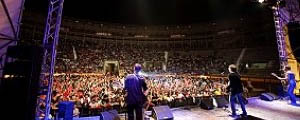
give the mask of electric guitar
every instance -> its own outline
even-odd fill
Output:
[[[280,78],[276,75],[278,74],[272,73],[270,74],[275,77],[279,80],[280,80],[283,87],[287,87],[288,85],[287,81],[286,80],[278,79]]]

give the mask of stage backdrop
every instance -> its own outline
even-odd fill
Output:
[[[296,80],[300,80],[300,63],[298,63],[296,59],[294,54],[292,53],[292,49],[289,38],[288,33],[288,28],[286,25],[284,28],[285,41],[286,45],[286,51],[288,59],[288,65],[291,66],[292,70],[295,74]],[[297,84],[296,89],[294,91],[295,94],[300,95],[300,81],[298,81]]]

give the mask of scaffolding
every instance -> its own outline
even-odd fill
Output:
[[[298,21],[296,20],[300,20],[299,15],[300,15],[299,2],[296,0],[277,0],[276,4],[272,7],[273,11],[274,22],[275,26],[277,43],[278,50],[279,54],[280,70],[283,70],[284,66],[288,65],[288,54],[286,50],[287,43],[285,43],[285,36],[287,35],[285,31],[284,33],[284,28],[288,23]]]
[[[283,21],[282,17],[280,13],[280,7],[278,3],[274,8],[273,6],[273,13],[275,28],[277,43],[277,45],[279,56],[280,70],[283,70],[284,66],[288,65],[287,64],[287,57],[285,47],[285,40],[283,32]]]
[[[62,14],[63,4],[64,0],[49,0],[48,16],[47,17],[46,21],[46,25],[44,33],[43,44],[44,51],[42,69],[40,76],[40,96],[38,97],[36,111],[36,120],[49,120],[49,118],[51,107],[51,100],[53,81],[53,77],[55,65],[56,55],[56,48],[58,43],[59,37],[59,33],[61,24]]]

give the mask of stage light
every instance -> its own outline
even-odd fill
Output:
[[[12,76],[10,75],[4,75],[4,78],[10,78]]]
[[[259,3],[261,3],[265,2],[265,0],[258,0]]]

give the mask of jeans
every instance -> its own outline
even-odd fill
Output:
[[[290,98],[291,102],[291,104],[296,104],[296,98],[293,92],[294,92],[295,86],[296,88],[296,84],[291,83],[288,88],[288,89],[287,93]]]
[[[238,100],[242,109],[243,113],[243,115],[247,115],[246,109],[245,108],[245,104],[242,97],[242,93],[239,93],[235,94],[231,94],[230,97],[230,103],[231,107],[232,115],[236,115],[236,111],[235,106],[236,98]]]
[[[143,120],[143,110],[142,105],[134,104],[128,104],[127,107],[128,116],[128,120]],[[134,117],[134,110],[136,114],[136,117]]]

